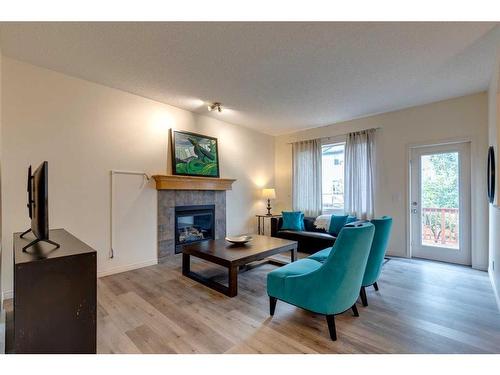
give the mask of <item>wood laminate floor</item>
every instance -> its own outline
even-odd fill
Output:
[[[338,341],[332,342],[329,337],[325,318],[278,301],[275,316],[270,318],[266,287],[266,274],[276,266],[266,265],[239,274],[239,296],[229,298],[181,275],[181,257],[177,256],[165,263],[98,279],[98,353],[500,353],[500,316],[487,273],[460,266],[428,261],[393,258],[385,264],[379,282],[380,292],[368,287],[369,307],[357,306],[361,317],[355,318],[350,311],[336,317]],[[215,266],[193,260],[193,270],[214,274],[223,270]]]
[[[181,275],[180,257],[176,256],[167,263],[101,278],[98,282],[98,352],[103,353],[500,353],[500,316],[487,273],[465,267],[421,260],[393,259],[386,263],[379,282],[380,292],[368,287],[369,307],[357,306],[361,316],[355,319],[349,311],[336,318],[338,341],[332,342],[329,337],[325,318],[279,301],[274,318],[269,316],[268,297],[266,293],[266,274],[276,266],[266,265],[239,274],[239,296],[229,298]],[[195,263],[192,269],[210,273],[224,270],[200,261]]]

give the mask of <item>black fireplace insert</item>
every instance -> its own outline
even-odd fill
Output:
[[[215,222],[214,217],[215,209],[215,205],[196,205],[192,206],[179,206],[175,207],[175,253],[179,253],[182,252],[182,246],[189,243],[204,241],[211,239],[214,239],[215,227]]]

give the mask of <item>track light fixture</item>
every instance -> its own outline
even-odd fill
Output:
[[[219,102],[215,102],[213,103],[208,105],[207,109],[211,112],[211,111],[215,111],[222,112],[222,104]]]

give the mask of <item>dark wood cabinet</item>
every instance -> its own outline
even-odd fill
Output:
[[[56,249],[51,245],[41,242],[23,252],[22,248],[33,239],[28,235],[24,238],[20,238],[20,233],[14,233],[14,353],[96,353],[96,290],[97,286],[96,251],[63,229],[50,230],[50,239],[60,244],[60,248]]]

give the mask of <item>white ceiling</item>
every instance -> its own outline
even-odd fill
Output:
[[[280,134],[329,124],[377,113],[385,112],[486,90],[492,73],[496,48],[500,43],[500,28],[494,23],[198,23],[1,23],[0,28],[0,43],[4,55],[193,111],[208,114],[204,102],[221,101],[228,110],[210,115],[270,134]]]

